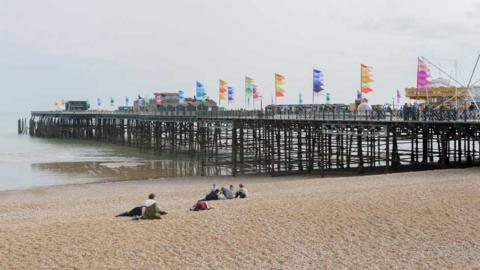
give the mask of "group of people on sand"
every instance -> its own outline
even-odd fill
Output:
[[[239,184],[239,188],[237,192],[231,184],[229,188],[223,187],[219,189],[215,186],[217,185],[213,183],[211,191],[205,196],[205,198],[198,201],[189,209],[192,211],[208,210],[212,208],[209,206],[207,201],[216,200],[221,200],[239,198],[248,198],[248,191],[243,184]]]
[[[216,184],[213,184],[211,190],[202,201],[217,200],[227,199],[242,198],[247,198],[248,196],[248,191],[243,184],[239,184],[239,190],[235,191],[233,184],[232,186],[231,184],[229,188],[223,187],[222,186],[219,190],[216,186]]]
[[[214,183],[212,188],[205,198],[198,201],[188,210],[192,211],[207,210],[212,209],[209,206],[207,201],[214,200],[219,200],[239,198],[246,198],[249,196],[247,188],[243,184],[239,184],[239,188],[236,192],[233,185],[228,188],[222,186],[219,190]],[[136,207],[129,211],[117,215],[117,217],[127,216],[132,217],[137,220],[140,219],[161,219],[164,214],[165,216],[168,212],[161,210],[155,198],[155,194],[151,193],[145,201],[141,205]]]

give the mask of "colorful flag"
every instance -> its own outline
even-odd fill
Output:
[[[366,94],[373,91],[373,90],[370,85],[371,82],[373,82],[372,69],[372,67],[362,64],[361,65],[361,92],[365,94]]]
[[[160,105],[162,102],[160,93],[155,93],[155,103],[158,105]]]
[[[275,96],[278,97],[282,97],[285,95],[285,91],[284,87],[285,77],[282,75],[275,73]]]
[[[196,82],[196,98],[199,100],[204,100],[206,96],[206,92],[205,91],[204,86],[201,82],[197,81]]]
[[[257,100],[261,98],[261,96],[257,85],[253,85],[253,100]]]
[[[396,95],[397,103],[400,103],[401,95],[399,90],[397,89]]]
[[[179,90],[178,95],[180,105],[181,104],[183,104],[185,100],[184,92],[183,90]]]
[[[417,90],[425,90],[429,87],[431,80],[431,76],[429,67],[419,58],[418,57],[417,74]]]
[[[220,79],[219,82],[219,100],[227,100],[227,82],[223,80]]]
[[[234,88],[232,87],[228,87],[227,91],[228,93],[228,102],[229,104],[233,102],[234,100]]]
[[[324,90],[324,86],[323,75],[322,71],[315,69],[313,69],[313,91],[316,95],[317,94]]]
[[[245,76],[245,92],[247,97],[249,97],[253,95],[253,86],[254,80],[251,78],[247,76]]]

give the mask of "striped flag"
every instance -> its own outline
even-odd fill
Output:
[[[324,86],[323,75],[322,71],[315,69],[313,69],[313,91],[316,95],[317,94],[324,90]]]
[[[228,96],[228,102],[229,104],[233,102],[234,100],[234,89],[233,87],[229,87],[227,88]]]
[[[283,97],[285,94],[284,84],[285,82],[285,78],[283,75],[276,73],[275,74],[275,96],[278,97]]]
[[[225,81],[220,79],[219,82],[219,101],[223,100],[227,100],[227,87],[228,83]]]
[[[430,69],[429,68],[426,63],[419,58],[418,57],[417,74],[417,90],[425,90],[429,87],[431,79]]]
[[[361,92],[365,94],[366,94],[373,91],[373,90],[370,85],[371,82],[373,82],[372,69],[372,67],[362,64],[361,65]]]

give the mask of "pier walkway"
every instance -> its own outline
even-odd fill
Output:
[[[284,112],[250,111],[184,111],[128,112],[87,111],[77,112],[53,111],[33,111],[28,123],[25,119],[19,120],[19,133],[28,133],[32,136],[48,138],[69,138],[104,141],[136,147],[143,151],[152,151],[159,154],[165,153],[192,156],[197,160],[199,175],[226,175],[267,174],[273,175],[315,173],[322,174],[326,171],[355,171],[359,173],[381,170],[387,172],[398,170],[412,170],[472,166],[480,164],[480,116],[476,111],[460,114],[453,111],[429,111],[403,115],[400,111],[378,111],[355,113],[346,111]]]

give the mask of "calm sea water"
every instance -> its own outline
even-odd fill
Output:
[[[39,186],[59,185],[95,182],[156,178],[166,176],[178,176],[181,171],[183,175],[194,174],[195,165],[188,161],[181,161],[165,158],[161,158],[152,154],[142,153],[134,148],[90,141],[33,138],[27,135],[17,135],[17,118],[29,116],[24,114],[4,113],[0,115],[0,190],[22,189]]]

